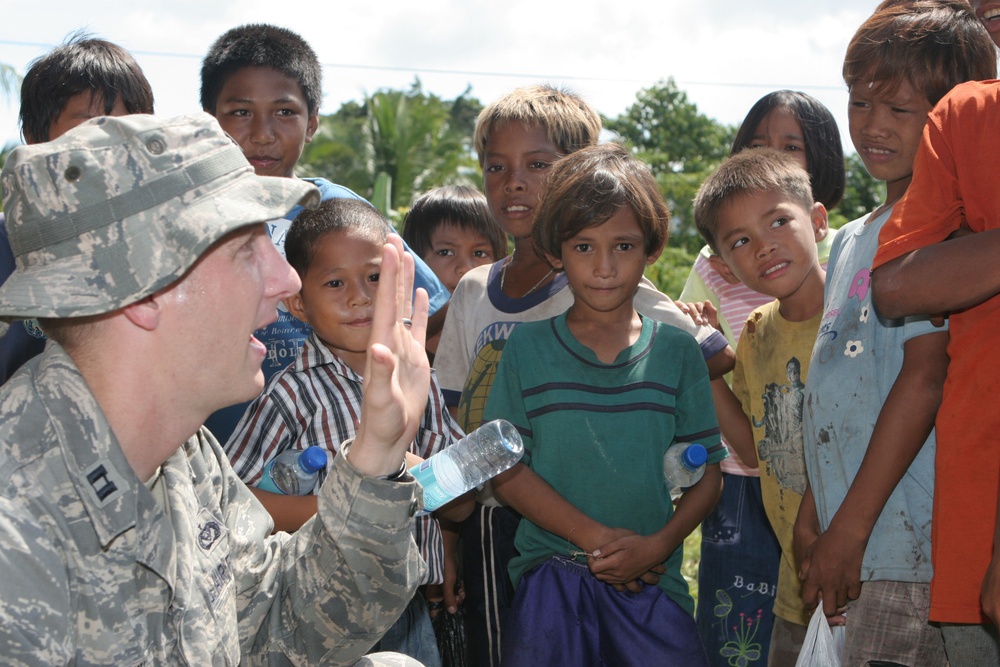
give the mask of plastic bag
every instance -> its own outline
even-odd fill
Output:
[[[801,651],[794,667],[841,667],[844,642],[844,626],[839,626],[831,628],[823,611],[822,603],[820,603],[811,617]]]

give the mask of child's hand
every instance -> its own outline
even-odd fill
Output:
[[[620,590],[623,586],[634,593],[641,589],[640,581],[649,584],[658,582],[659,575],[666,571],[662,565],[662,551],[660,545],[651,537],[634,534],[629,534],[606,544],[595,550],[588,559],[588,566],[595,577],[604,582],[614,585]]]
[[[428,610],[428,614],[432,620],[445,608],[444,594],[442,584],[428,584],[423,589],[426,600]]]
[[[840,616],[848,601],[859,598],[861,587],[860,572],[867,542],[842,533],[835,524],[807,547],[801,561],[800,576],[803,582],[802,597],[808,607],[813,608],[818,604],[823,604],[825,614],[832,625],[841,625],[845,620]]]
[[[696,325],[707,325],[719,330],[720,328],[718,317],[718,311],[715,305],[710,301],[686,303],[678,300],[675,303],[679,310],[688,315]]]

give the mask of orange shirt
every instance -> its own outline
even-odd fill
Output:
[[[980,586],[992,556],[1000,477],[1000,356],[996,337],[1000,329],[1000,297],[994,297],[977,306],[950,315],[949,367],[942,404],[937,417],[937,458],[932,534],[933,577],[930,620],[957,623],[987,623],[980,606]],[[882,231],[874,268],[924,246],[938,243],[963,225],[976,233],[1000,227],[1000,81],[966,83],[957,87],[931,112],[915,162],[913,180]]]

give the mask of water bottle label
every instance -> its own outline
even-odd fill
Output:
[[[425,508],[430,511],[445,504],[466,491],[461,470],[450,458],[438,456],[427,459],[410,471],[423,488]]]

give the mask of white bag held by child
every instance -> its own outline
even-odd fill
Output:
[[[831,628],[823,611],[822,602],[820,602],[811,618],[799,657],[796,662],[796,667],[841,667],[844,642],[845,627],[841,626]]]

